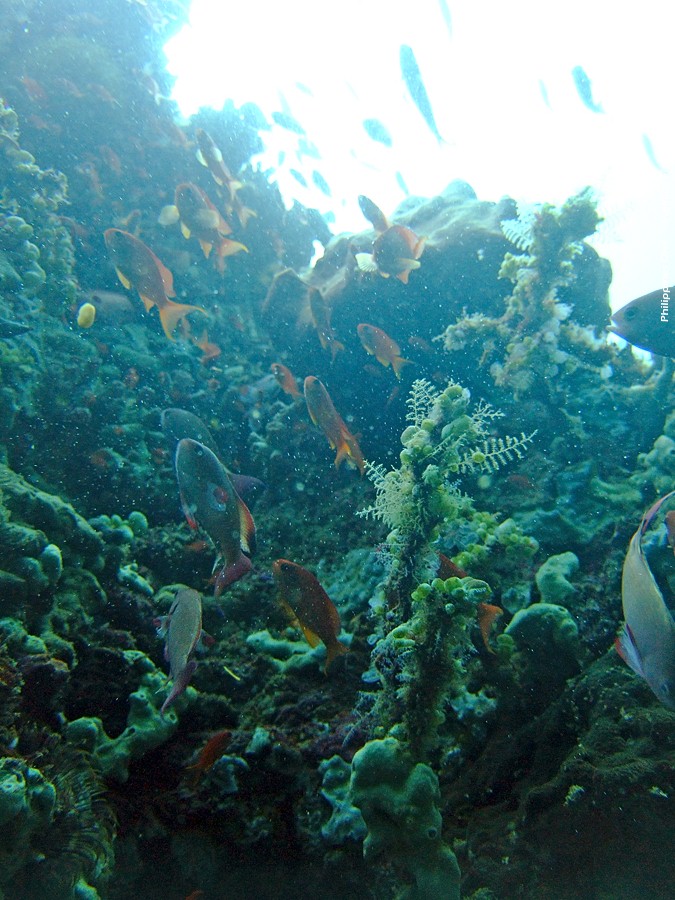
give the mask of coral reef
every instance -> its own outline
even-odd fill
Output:
[[[274,175],[251,162],[284,116],[229,102],[179,125],[160,48],[187,17],[187,3],[64,0],[0,2],[3,98],[0,116],[0,566],[0,892],[9,899],[252,896],[282,900],[322,892],[334,898],[493,897],[666,896],[675,876],[669,845],[673,717],[610,649],[620,620],[621,562],[643,511],[675,485],[675,393],[672,361],[648,361],[607,340],[609,265],[589,244],[602,214],[589,189],[558,206],[479,199],[467,183],[455,180],[435,197],[409,197],[385,220],[427,239],[407,284],[358,269],[357,258],[373,249],[374,229],[334,236],[320,212],[283,204]],[[250,573],[213,598],[214,547],[184,520],[174,470],[175,438],[163,424],[168,407],[198,417],[209,445],[247,495],[259,538]],[[120,287],[102,237],[109,227],[137,236],[171,271],[177,301],[205,309],[169,341],[135,294]],[[280,557],[308,566],[339,611],[349,651],[324,675],[322,653],[300,638],[278,602],[269,568]],[[199,593],[203,628],[215,640],[174,708],[161,715],[168,668],[153,620],[168,610],[179,584]],[[305,403],[273,375],[281,363],[296,381],[321,380],[368,459],[365,476],[334,464],[325,440],[312,426]],[[160,214],[187,181],[199,188],[243,251],[214,267],[197,242],[160,223]],[[668,604],[675,584],[671,517],[644,540],[645,554]],[[409,363],[395,373],[365,351],[357,327],[365,323],[389,338]],[[222,159],[214,172],[194,155],[206,131]],[[309,135],[294,133],[299,158],[312,149]],[[77,317],[84,303],[95,311],[86,329]]]

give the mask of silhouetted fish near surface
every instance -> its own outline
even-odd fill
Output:
[[[387,147],[392,147],[392,139],[390,133],[382,123],[377,118],[370,118],[364,120],[362,124],[368,136],[373,140]]]
[[[289,171],[292,177],[303,187],[307,188],[307,182],[304,176],[299,172],[295,169],[291,168]]]
[[[575,66],[572,71],[572,75],[578,95],[586,107],[593,112],[598,113],[604,113],[604,109],[601,105],[594,101],[591,81],[584,69],[580,66]]]
[[[452,19],[450,11],[448,6],[446,0],[439,0],[439,7],[450,38],[454,37],[453,36],[453,32]]]
[[[305,130],[295,118],[290,113],[280,112],[273,112],[271,115],[272,120],[281,127],[298,135],[304,135],[306,134]]]
[[[23,334],[30,330],[30,326],[23,323],[11,321],[0,316],[0,337],[7,338]]]
[[[401,45],[400,52],[400,65],[404,81],[414,102],[433,134],[439,142],[443,141],[437,127],[432,109],[416,58],[412,49],[407,45]]]
[[[546,106],[551,110],[551,105],[549,100],[548,91],[546,86],[542,79],[538,80],[538,84],[541,96]]]
[[[312,171],[312,181],[314,184],[325,196],[330,197],[332,196],[332,192],[329,185],[321,174],[321,173],[316,170]]]
[[[639,676],[643,678],[660,701],[669,708],[675,710],[675,622],[667,607],[649,566],[642,547],[642,539],[647,529],[665,502],[675,496],[674,490],[658,500],[645,514],[639,528],[630,541],[622,572],[622,604],[625,623],[621,635],[616,639],[615,646],[620,656]]]
[[[410,196],[410,192],[404,179],[400,172],[397,171],[395,174],[396,181],[399,187],[406,196]]]
[[[672,308],[675,285],[659,289],[633,300],[612,315],[612,323],[609,330],[639,348],[660,356],[675,358],[675,316]]]
[[[659,171],[664,174],[667,174],[667,170],[661,166],[656,157],[652,143],[647,134],[642,134],[642,142],[648,157],[653,166]]]

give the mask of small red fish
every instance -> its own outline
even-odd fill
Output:
[[[337,639],[341,628],[340,617],[336,608],[314,575],[299,565],[284,559],[278,559],[273,564],[273,574],[281,602],[294,624],[300,627],[310,646],[315,647],[322,641],[327,649],[327,656],[324,672],[326,673],[336,657],[349,652],[349,648]]]
[[[134,288],[139,294],[147,312],[155,305],[158,309],[161,323],[165,334],[169,340],[174,341],[173,334],[179,323],[183,318],[193,312],[201,312],[207,315],[205,310],[196,306],[177,303],[168,298],[175,297],[172,273],[143,242],[129,233],[116,228],[110,228],[104,232],[105,242],[120,282],[128,289]]]
[[[197,337],[190,335],[191,342],[202,351],[202,355],[200,361],[202,365],[206,365],[221,355],[222,351],[218,345],[208,339],[207,329],[203,329],[200,335]]]
[[[310,287],[308,291],[309,305],[312,321],[316,329],[322,349],[330,351],[332,360],[336,358],[337,353],[344,350],[344,346],[336,337],[331,325],[331,308],[330,303],[324,295],[316,288]]]
[[[310,417],[313,423],[323,431],[331,447],[337,450],[334,466],[338,467],[344,458],[349,457],[355,464],[363,476],[365,469],[365,463],[356,437],[350,432],[345,423],[335,408],[325,387],[319,379],[314,376],[308,376],[304,383],[304,393]]]
[[[380,328],[366,323],[362,323],[357,326],[357,331],[362,345],[367,353],[374,356],[385,368],[391,365],[397,378],[399,378],[403,366],[411,362],[400,356],[400,346]]]
[[[281,388],[287,394],[295,398],[300,397],[301,395],[296,379],[287,367],[280,363],[272,363],[270,369]]]
[[[439,552],[437,555],[439,560],[439,565],[437,573],[437,577],[446,580],[452,577],[463,578],[467,577],[467,573],[459,567],[450,559],[445,555]]]
[[[373,246],[372,254],[358,252],[355,256],[358,267],[365,272],[378,272],[381,276],[386,278],[392,275],[407,285],[410,271],[420,268],[419,261],[427,238],[420,238],[407,227],[399,225],[390,225],[383,213],[370,199],[362,195],[358,198],[361,210],[378,234]]]
[[[489,653],[495,652],[490,646],[489,641],[490,631],[495,620],[503,614],[503,610],[498,606],[481,602],[477,606],[477,614],[478,622],[484,644]]]
[[[223,754],[225,749],[231,740],[232,734],[231,730],[222,730],[211,737],[206,743],[199,753],[196,762],[186,767],[190,770],[195,771],[195,778],[193,782],[193,788],[195,787],[204,773],[208,772]]]

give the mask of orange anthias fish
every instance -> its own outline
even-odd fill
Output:
[[[193,787],[195,787],[204,773],[209,771],[222,755],[232,736],[231,730],[222,730],[211,737],[206,743],[199,753],[196,762],[186,767],[195,772],[195,777],[193,783]]]
[[[129,233],[116,228],[110,228],[104,232],[105,243],[120,281],[127,289],[135,289],[139,294],[147,312],[155,305],[158,309],[161,323],[165,334],[169,340],[174,340],[173,334],[179,323],[184,317],[193,312],[201,312],[208,315],[201,307],[173,302],[170,298],[175,296],[172,273],[143,242]]]
[[[411,362],[400,356],[400,346],[380,328],[366,323],[362,323],[357,326],[358,336],[366,352],[373,356],[385,367],[391,365],[397,378],[399,378],[403,366]]]
[[[310,417],[313,423],[323,431],[331,447],[338,451],[334,462],[337,468],[345,457],[349,457],[355,464],[362,475],[365,470],[365,463],[357,439],[349,430],[335,408],[325,387],[319,379],[314,376],[308,376],[304,382],[304,393]]]
[[[297,383],[297,382],[291,371],[287,367],[280,363],[272,363],[270,369],[275,378],[285,393],[295,398],[302,396]]]
[[[372,201],[363,195],[358,198],[361,210],[379,234],[373,245],[373,253],[355,253],[357,265],[364,272],[378,272],[383,277],[395,276],[403,283],[407,285],[410,271],[420,267],[419,259],[424,249],[426,238],[420,238],[407,227],[399,225],[390,225],[383,213]]]
[[[282,604],[294,623],[300,627],[310,646],[315,647],[322,641],[327,649],[327,657],[324,671],[326,674],[335,657],[349,652],[349,648],[337,639],[341,629],[340,616],[335,606],[313,574],[299,565],[284,559],[277,559],[272,566],[274,579]]]
[[[202,355],[200,362],[204,365],[219,357],[222,353],[222,349],[208,338],[207,330],[204,328],[199,336],[190,335],[191,342],[202,351]]]
[[[159,223],[166,226],[180,220],[182,233],[187,240],[193,235],[197,238],[205,258],[209,257],[214,246],[216,250],[216,266],[220,272],[224,270],[224,259],[241,251],[249,252],[245,245],[226,237],[233,231],[206,194],[197,186],[191,183],[182,183],[175,188],[174,205],[164,207],[159,216]]]
[[[310,313],[321,345],[324,350],[329,350],[333,362],[338,352],[344,350],[344,345],[336,338],[330,322],[331,314],[331,308],[330,303],[324,295],[316,288],[310,287],[308,292]]]
[[[229,207],[235,212],[242,228],[245,228],[249,218],[255,217],[256,213],[243,205],[237,196],[237,191],[242,187],[241,183],[235,180],[224,162],[222,153],[210,135],[204,129],[197,129],[196,136],[198,147],[197,160],[208,169],[215,182],[227,191],[227,199]]]
[[[490,646],[489,641],[490,631],[495,620],[503,614],[503,610],[499,607],[495,605],[480,602],[477,606],[477,614],[478,622],[484,644],[489,653],[495,652]]]

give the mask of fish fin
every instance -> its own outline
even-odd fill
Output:
[[[208,167],[208,164],[201,150],[202,149],[198,149],[196,154],[196,158],[199,163],[204,167]]]
[[[218,253],[220,257],[225,257],[230,256],[242,251],[248,253],[249,251],[247,247],[242,243],[224,237],[218,247]]]
[[[114,267],[118,278],[122,285],[127,289],[131,289],[131,284],[130,280],[126,277],[118,267]]]
[[[658,513],[663,504],[675,495],[675,490],[666,494],[655,502],[645,514],[643,517],[640,527],[640,536],[643,537],[647,529]]]
[[[206,241],[202,239],[199,239],[199,243],[203,253],[206,259],[208,259],[213,248],[213,244]]]
[[[139,295],[144,305],[146,312],[149,312],[155,304],[153,300],[147,296],[139,293]]]
[[[180,215],[177,207],[175,204],[164,206],[159,215],[158,220],[158,224],[165,226],[174,225],[179,219]]]
[[[360,271],[372,274],[377,272],[378,268],[372,255],[372,254],[359,252],[361,253],[355,254],[356,263]]]
[[[256,530],[253,518],[246,504],[238,496],[238,506],[240,525],[240,542],[242,551],[249,555],[255,553],[256,543]]]
[[[176,303],[168,300],[166,304],[159,311],[160,319],[165,334],[169,340],[174,341],[173,333],[182,319],[192,312],[199,311],[206,315],[209,315],[203,308],[193,305]]]
[[[312,648],[317,647],[321,642],[321,641],[317,634],[301,622],[298,620],[299,625],[305,638],[309,644]]]
[[[422,254],[426,244],[427,240],[427,236],[421,236],[418,240],[414,247],[413,252],[413,256],[415,260],[419,260]]]
[[[183,236],[185,239],[189,239],[191,235],[191,231],[190,229],[185,223],[181,221],[181,232]]]
[[[645,675],[641,658],[633,637],[632,631],[628,625],[624,624],[622,632],[615,640],[615,649],[626,664],[638,675],[644,679]]]
[[[168,630],[170,616],[166,615],[164,616],[160,616],[153,619],[153,626],[156,628],[158,637],[162,638],[165,637]]]
[[[215,577],[215,585],[214,596],[218,597],[226,587],[238,580],[248,573],[252,567],[250,560],[247,556],[241,554],[238,560],[234,563],[228,566],[223,566]]]
[[[242,228],[246,228],[249,220],[251,218],[257,217],[257,213],[253,210],[247,207],[243,207],[237,211],[237,215]]]
[[[391,364],[394,372],[397,378],[400,378],[400,374],[402,369],[405,365],[414,364],[410,360],[403,358],[399,356],[396,356],[392,359]]]
[[[335,659],[339,656],[344,655],[350,652],[350,648],[346,645],[337,640],[333,640],[330,645],[327,645],[327,656],[324,668],[324,673],[328,675],[328,670]]]
[[[203,651],[208,648],[214,645],[216,641],[214,637],[202,630],[200,633],[197,646],[200,651]]]
[[[191,659],[177,678],[173,682],[171,690],[164,702],[159,713],[163,716],[166,710],[186,689],[197,667],[197,662]]]

